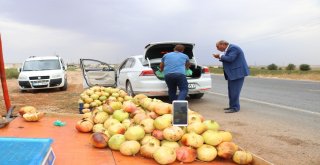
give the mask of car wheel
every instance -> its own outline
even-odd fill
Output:
[[[134,94],[131,83],[130,82],[129,80],[126,84],[126,91],[128,95],[133,97],[134,95]]]
[[[204,93],[200,93],[196,94],[189,94],[190,98],[193,99],[199,99],[203,97],[204,95]]]
[[[67,90],[67,79],[65,79],[64,86],[59,89],[63,91]]]

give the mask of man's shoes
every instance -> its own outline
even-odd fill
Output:
[[[232,108],[230,108],[230,109],[225,111],[225,113],[234,113],[239,111],[240,110],[236,110]]]
[[[224,110],[230,110],[231,108],[229,106],[228,108],[224,108]]]

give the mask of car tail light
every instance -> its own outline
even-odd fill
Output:
[[[141,76],[154,76],[155,75],[153,70],[143,70],[140,75]]]
[[[202,69],[202,72],[205,74],[209,74],[210,73],[209,68],[205,67]]]

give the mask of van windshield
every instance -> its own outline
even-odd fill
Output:
[[[60,63],[59,60],[34,60],[32,61],[27,61],[25,62],[23,67],[23,71],[33,71],[50,70],[57,70],[61,69]]]

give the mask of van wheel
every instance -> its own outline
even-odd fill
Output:
[[[65,79],[64,86],[59,89],[62,91],[68,90],[67,89],[67,79]]]
[[[126,91],[128,95],[133,97],[134,95],[134,93],[132,89],[132,86],[129,80],[126,84]]]
[[[190,98],[193,99],[199,99],[203,97],[204,95],[204,93],[200,93],[196,94],[189,94]]]

